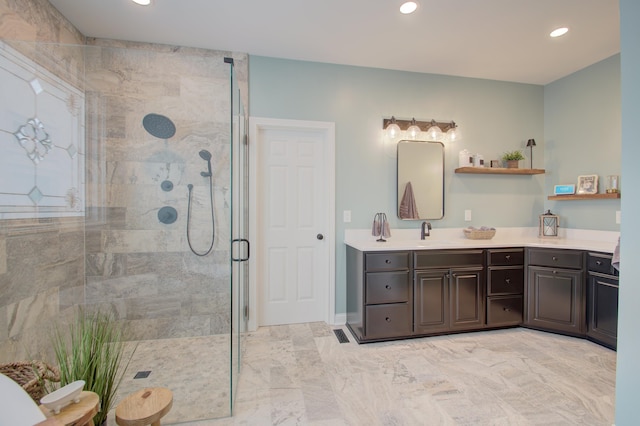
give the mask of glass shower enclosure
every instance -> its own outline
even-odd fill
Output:
[[[134,353],[115,401],[143,387],[160,386],[173,390],[174,406],[162,421],[173,423],[231,416],[248,318],[248,179],[246,131],[247,56],[199,49],[104,40],[81,46],[0,40],[0,153],[0,282],[3,286],[0,310],[20,320],[0,336],[0,363],[41,357],[53,363],[48,330],[51,324],[70,321],[76,308],[108,310],[127,326]]]

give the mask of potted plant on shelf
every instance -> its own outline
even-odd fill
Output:
[[[502,159],[506,164],[507,168],[518,168],[519,166],[519,161],[524,159],[524,157],[521,151],[519,150],[515,150],[513,151],[509,151],[504,153],[502,157]]]
[[[101,312],[88,313],[83,310],[78,310],[73,321],[69,326],[68,332],[64,332],[60,327],[56,327],[53,337],[53,343],[56,359],[59,366],[61,387],[78,380],[85,380],[84,390],[94,392],[99,396],[101,409],[93,419],[96,425],[106,424],[107,415],[114,403],[114,397],[136,348],[125,356],[125,329],[123,324],[117,321],[112,314]]]

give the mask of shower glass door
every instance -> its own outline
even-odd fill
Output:
[[[232,59],[226,57],[224,61],[230,63],[231,95],[231,116],[232,198],[231,209],[232,213],[231,270],[232,315],[231,322],[231,364],[230,401],[232,413],[237,389],[243,351],[245,346],[243,341],[246,334],[249,314],[248,307],[248,296],[250,246],[248,239],[248,218],[249,214],[248,193],[249,174],[248,161],[248,146],[246,118],[242,94],[239,88]]]

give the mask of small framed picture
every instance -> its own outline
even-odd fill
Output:
[[[577,194],[598,194],[598,175],[582,175],[578,177]]]

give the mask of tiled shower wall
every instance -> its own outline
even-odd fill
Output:
[[[42,57],[50,58],[45,67],[78,88],[87,72],[86,103],[86,218],[63,218],[0,220],[0,363],[33,358],[50,358],[50,324],[69,316],[71,306],[79,304],[107,307],[131,324],[132,338],[156,338],[224,333],[229,332],[229,272],[228,233],[230,209],[229,157],[229,70],[222,57],[234,56],[242,93],[247,94],[247,55],[165,46],[90,40],[91,47],[77,48],[86,41],[46,0],[0,0],[0,39],[35,41],[40,43],[15,43],[14,47],[33,60]],[[197,155],[204,148],[213,154],[216,245],[213,253],[203,259],[190,253],[186,240],[187,183],[194,184],[192,235],[195,248],[205,250],[211,235],[206,179],[199,175],[207,166]],[[145,132],[140,123],[145,114],[154,112],[170,117],[178,128],[175,137],[161,141]],[[179,219],[172,225],[160,224],[156,212],[162,206],[175,206]],[[163,191],[159,184],[168,179],[175,185],[173,191]]]
[[[151,339],[228,333],[230,329],[230,263],[229,242],[231,188],[230,175],[230,70],[222,52],[91,39],[87,59],[87,99],[89,146],[87,165],[87,186],[92,193],[88,208],[86,240],[87,276],[85,295],[87,304],[108,307],[121,318],[127,318],[134,339]],[[176,126],[176,134],[168,139],[160,139],[147,132],[141,123],[148,113],[166,115]],[[206,257],[197,256],[190,251],[186,236],[188,193],[188,184],[194,185],[191,218],[191,243],[200,253],[207,250],[215,229],[214,251]],[[199,173],[207,170],[207,163],[198,155],[202,149],[212,153],[214,226],[211,221],[208,179]],[[174,207],[177,212],[177,221],[167,225],[158,221],[158,210],[165,206]],[[239,68],[246,67],[246,54],[235,57]],[[170,182],[173,189],[163,190],[162,183]]]

